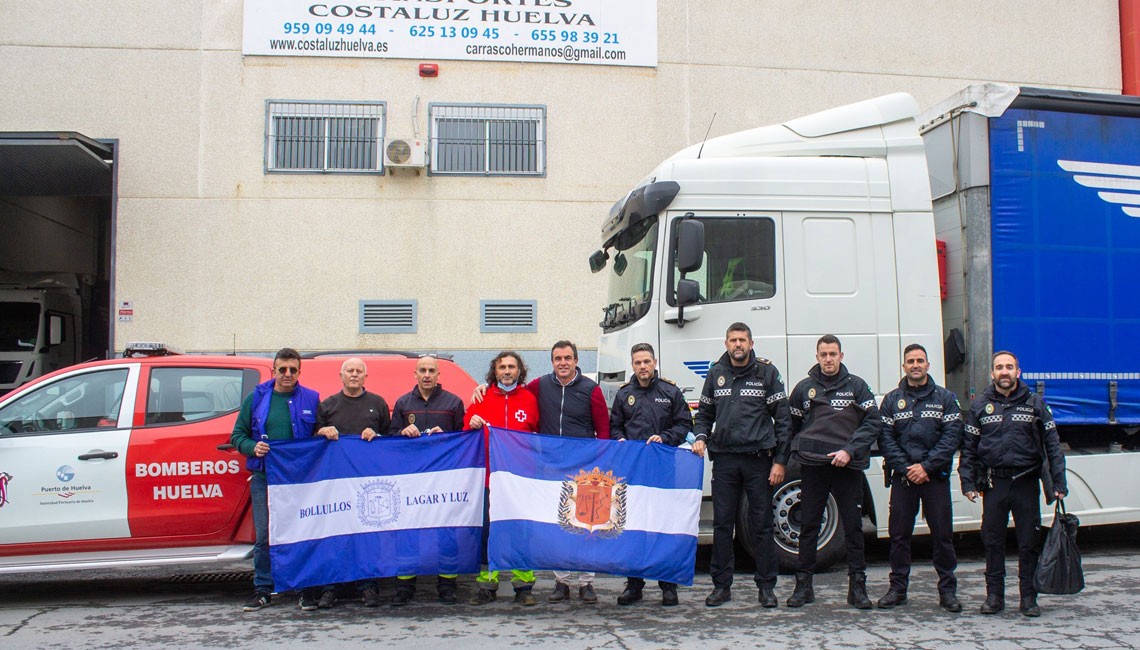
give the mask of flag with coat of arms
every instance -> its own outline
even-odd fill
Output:
[[[266,465],[269,493],[271,562],[275,589],[281,591],[389,576],[467,573],[478,571],[484,507],[485,451],[481,431],[437,434],[415,438],[379,437],[367,442],[353,436],[330,441],[320,438],[274,441]]]
[[[703,459],[690,451],[655,443],[570,438],[526,433],[491,427],[489,446],[490,484],[490,522],[488,557],[491,570],[523,569],[593,571],[691,585],[693,580],[703,476]]]

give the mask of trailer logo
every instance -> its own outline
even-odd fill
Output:
[[[1120,205],[1123,212],[1130,217],[1140,218],[1140,166],[1083,161],[1058,160],[1057,164],[1064,170],[1074,174],[1073,179],[1078,185],[1104,191],[1097,191],[1097,196],[1106,203]]]
[[[706,378],[710,370],[712,363],[709,361],[683,361],[682,363],[684,366],[702,379]]]

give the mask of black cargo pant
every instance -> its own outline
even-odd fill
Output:
[[[829,493],[833,495],[836,501],[846,538],[846,553],[849,573],[865,573],[864,545],[862,525],[863,475],[861,470],[836,467],[832,465],[805,465],[801,465],[801,533],[799,543],[799,572],[815,573],[817,554],[817,546],[823,516]]]
[[[734,534],[742,493],[748,498],[748,518],[751,534],[751,545],[756,554],[755,583],[760,587],[774,587],[777,579],[778,565],[773,529],[772,486],[768,483],[773,461],[770,450],[757,453],[716,453],[712,465],[712,494],[714,517],[713,549],[710,564],[710,573],[715,587],[732,587],[734,571]]]
[[[987,594],[1004,596],[1005,571],[1005,542],[1010,512],[1013,516],[1018,549],[1018,566],[1019,590],[1021,598],[1038,595],[1033,580],[1040,553],[1040,500],[1039,475],[1035,470],[1017,479],[997,476],[992,478],[992,487],[984,492],[981,534],[985,552],[986,564],[985,575]]]
[[[938,575],[938,590],[940,594],[956,593],[957,582],[954,572],[958,563],[952,537],[953,532],[950,487],[948,477],[933,477],[925,484],[915,485],[904,480],[905,476],[896,473],[892,480],[889,505],[890,565],[890,589],[902,593],[907,593],[912,558],[911,551],[911,541],[920,502],[923,514],[931,533],[933,565]]]

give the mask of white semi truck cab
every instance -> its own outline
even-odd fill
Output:
[[[591,269],[608,272],[609,280],[598,354],[598,380],[609,397],[631,377],[629,351],[633,344],[649,341],[658,352],[660,375],[677,383],[694,407],[710,365],[723,353],[726,328],[740,320],[752,328],[756,353],[776,364],[789,391],[814,363],[815,342],[823,333],[840,337],[848,370],[864,378],[880,396],[899,380],[902,349],[911,342],[922,343],[928,351],[935,380],[942,384],[942,329],[935,233],[924,148],[915,119],[919,107],[910,95],[894,94],[770,126],[719,137],[688,147],[668,159],[612,208],[602,230],[602,248],[591,257]],[[798,479],[777,494],[777,539],[787,562],[798,540]],[[842,533],[830,508],[820,548],[840,550]],[[711,510],[702,513],[702,539],[711,542]]]
[[[0,278],[0,396],[39,376],[74,364],[81,360],[82,348],[82,308],[77,279],[74,274],[31,274],[1,273]]]
[[[611,393],[628,379],[629,349],[634,343],[649,342],[657,348],[662,376],[675,381],[694,404],[711,361],[721,356],[726,327],[736,320],[751,325],[758,354],[776,363],[790,388],[814,363],[815,340],[828,332],[841,338],[847,366],[881,395],[899,380],[902,347],[916,341],[928,347],[932,369],[943,368],[939,283],[932,211],[923,143],[914,120],[919,108],[909,95],[894,94],[770,126],[719,137],[685,149],[660,164],[654,172],[612,208],[602,232],[602,249],[591,258],[594,269],[608,268],[609,284],[598,354],[599,381]]]

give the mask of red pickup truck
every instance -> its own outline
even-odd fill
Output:
[[[261,357],[167,354],[82,363],[44,376],[0,399],[0,573],[67,570],[100,567],[225,562],[250,556],[253,538],[248,479],[244,458],[229,448],[229,438],[241,404],[256,384],[271,378],[272,359]],[[323,398],[340,390],[339,367],[348,356],[360,356],[368,365],[367,389],[383,396],[390,406],[414,387],[417,355],[402,353],[320,355],[302,360],[301,384],[317,390]],[[439,359],[441,385],[467,401],[476,382],[448,359]]]

